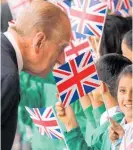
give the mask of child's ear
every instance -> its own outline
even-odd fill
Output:
[[[100,92],[101,94],[108,93],[110,92],[107,84],[102,81],[100,81],[100,85],[101,89],[100,87],[101,91]]]

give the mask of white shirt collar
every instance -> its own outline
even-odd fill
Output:
[[[23,67],[23,62],[22,55],[17,43],[12,35],[9,31],[5,32],[4,34],[8,39],[11,43],[14,48],[16,54],[18,66],[19,73],[22,71]]]
[[[125,117],[124,117],[121,123],[121,125],[125,130],[131,126],[133,125],[133,122],[127,123],[126,124],[126,120]]]
[[[109,109],[108,108],[108,113],[107,112],[106,110],[101,116],[100,121],[100,125],[104,124],[107,120],[108,122],[108,115],[109,112],[109,116],[112,117],[117,114],[120,113],[121,113],[120,107],[119,106],[115,106],[113,107]]]

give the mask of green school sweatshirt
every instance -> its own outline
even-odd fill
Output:
[[[66,140],[67,143],[70,150],[111,150],[111,143],[109,139],[108,133],[108,129],[109,123],[108,121],[106,122],[101,126],[95,129],[95,130],[92,136],[91,137],[91,142],[90,146],[87,145],[79,127],[76,128],[67,133],[64,133]],[[120,123],[124,116],[123,113],[118,113],[120,114],[116,114],[113,118],[115,120],[119,123]],[[91,132],[88,132],[88,137],[90,133]]]

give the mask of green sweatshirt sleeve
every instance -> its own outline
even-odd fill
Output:
[[[69,150],[99,150],[95,147],[91,147],[87,146],[87,143],[86,143],[82,134],[79,127],[77,128],[76,128],[70,131],[71,132],[64,133],[64,134],[66,141],[67,144],[69,148]]]
[[[88,146],[91,146],[91,136],[92,136],[94,131],[96,128],[96,124],[92,111],[93,110],[92,105],[90,106],[84,110],[84,113],[87,119],[86,126],[85,140]]]
[[[100,120],[101,116],[106,110],[105,105],[103,105],[97,108],[92,111],[96,124],[97,127],[101,126],[100,125]]]
[[[94,129],[95,127],[96,129],[96,124],[95,119],[92,112],[93,110],[92,105],[90,106],[84,110],[84,113],[86,117],[88,122],[90,122],[90,123]]]
[[[85,141],[83,136],[79,127],[74,129],[69,132],[65,133],[64,134],[66,141],[67,144],[70,150],[109,150],[111,149],[111,145],[108,134],[108,130],[109,122],[106,122],[105,124],[97,128],[93,134],[91,138],[91,144],[89,147]],[[122,114],[118,114],[112,118],[118,122],[118,123],[121,122],[122,118],[123,118],[123,114],[121,113]],[[88,136],[90,134],[89,130],[88,132]]]

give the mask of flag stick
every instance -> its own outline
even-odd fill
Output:
[[[100,47],[102,39],[104,28],[103,26],[102,32],[102,36],[100,38],[97,49],[96,48],[97,53],[100,49]],[[105,27],[105,23],[108,11],[108,7],[107,6],[106,11],[105,17],[106,16],[104,19],[104,25]]]
[[[107,114],[110,124],[111,124],[111,122],[109,112],[107,106],[106,100],[104,98],[103,92],[102,94],[101,92],[102,98],[106,108]]]
[[[103,102],[104,102],[106,109],[107,112],[107,116],[108,116],[109,121],[111,125],[111,120],[110,119],[109,111],[108,111],[106,100],[104,99],[104,94],[103,93],[101,93],[101,96],[102,96]],[[105,91],[105,85],[104,85],[104,91]],[[100,88],[101,88],[101,84],[100,84]],[[110,86],[108,85],[110,87]],[[102,91],[102,89],[101,90]],[[102,83],[102,82],[101,82]],[[105,84],[105,83],[104,84]]]

